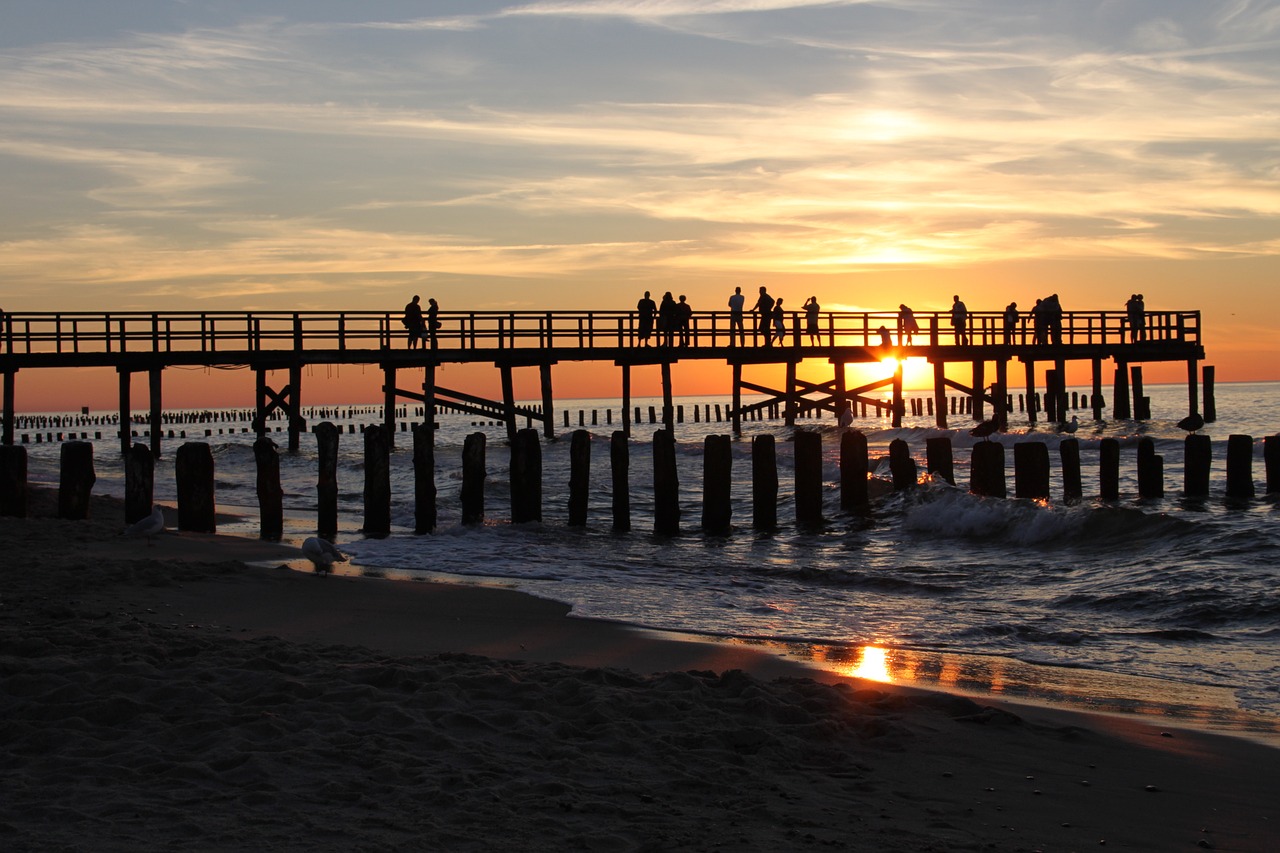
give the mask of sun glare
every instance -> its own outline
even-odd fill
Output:
[[[888,651],[883,648],[872,646],[862,647],[858,661],[849,673],[851,676],[885,683],[893,682],[888,665]]]

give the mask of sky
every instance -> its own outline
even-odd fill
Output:
[[[813,294],[826,309],[942,311],[960,293],[971,310],[995,310],[1057,292],[1067,310],[1119,310],[1132,292],[1142,292],[1149,310],[1202,310],[1205,347],[1221,381],[1280,378],[1274,329],[1280,310],[1280,3],[1254,0],[584,0],[580,2],[257,0],[0,0],[0,307],[10,311],[107,310],[398,310],[414,292],[437,298],[444,310],[628,309],[643,290],[684,292],[695,309],[722,309],[733,287],[765,285],[797,306]],[[607,395],[618,378],[566,369],[581,396]],[[22,374],[18,401],[74,383],[77,376],[46,381]],[[719,370],[678,390],[728,393]],[[1186,377],[1176,364],[1153,379]]]

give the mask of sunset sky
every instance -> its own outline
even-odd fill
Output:
[[[1067,310],[1119,309],[1138,290],[1151,310],[1202,309],[1208,360],[1223,381],[1276,377],[1280,302],[1280,3],[1242,0],[899,0],[835,2],[792,0],[604,0],[577,2],[258,0],[6,0],[0,12],[0,307],[10,311],[100,310],[399,309],[414,292],[437,298],[444,309],[629,309],[644,289],[686,293],[696,309],[721,309],[734,285],[765,285],[797,306],[811,294],[832,310],[943,309],[958,292],[975,311],[1058,292]],[[24,372],[18,406],[31,409],[33,385],[51,386]],[[716,372],[710,387],[677,389],[728,393]],[[582,395],[611,393],[584,379]]]

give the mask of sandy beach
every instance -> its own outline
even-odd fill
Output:
[[[222,536],[166,532],[154,542],[120,537],[124,517],[118,502],[96,497],[90,521],[57,521],[51,494],[35,492],[29,519],[0,519],[7,556],[0,574],[1,842],[6,850],[488,850],[727,851],[1177,850],[1272,851],[1280,848],[1280,752],[1251,742],[1110,717],[1014,707],[842,678],[743,647],[677,640],[567,614],[568,607],[504,589],[336,576],[321,578],[284,567],[300,557],[296,548]]]

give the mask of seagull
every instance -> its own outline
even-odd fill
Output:
[[[1073,415],[1070,422],[1065,422],[1061,424],[1061,431],[1068,433],[1074,433],[1078,430],[1079,426],[1078,416]]]
[[[316,537],[308,537],[302,544],[301,549],[303,553],[312,563],[316,574],[322,576],[332,571],[332,563],[337,562],[347,562],[348,558],[330,542],[324,539]]]
[[[1178,422],[1177,427],[1193,434],[1206,425],[1204,419],[1199,413],[1193,413]]]
[[[993,418],[980,423],[970,430],[970,435],[977,438],[981,438],[985,440],[990,440],[988,437],[998,430],[999,426],[998,420]]]
[[[150,515],[130,525],[124,530],[122,535],[130,537],[145,537],[148,546],[152,546],[152,538],[165,530],[165,520],[162,506],[155,505]]]

